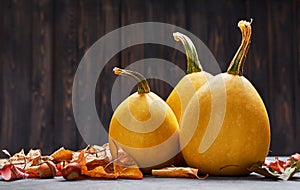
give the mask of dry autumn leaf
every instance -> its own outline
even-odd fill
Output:
[[[117,154],[117,158],[114,162],[114,170],[116,174],[117,172],[118,178],[131,179],[141,179],[143,178],[143,174],[138,167],[134,159],[123,150],[124,149],[118,148]]]
[[[117,177],[118,176],[114,173],[107,173],[104,168],[103,166],[98,166],[91,170],[88,170],[86,166],[82,166],[81,174],[91,177],[96,178],[112,179],[116,179]]]
[[[23,149],[11,157],[8,151],[4,150],[4,153],[11,158],[3,160],[3,169],[0,174],[0,175],[5,176],[7,180],[21,179],[20,175],[15,175],[17,170],[17,172],[22,171],[26,177],[33,178],[53,177],[55,175],[53,171],[57,173],[62,171],[62,167],[70,165],[66,171],[65,169],[65,175],[68,179],[72,179],[74,172],[77,176],[76,179],[96,178],[109,179],[125,178],[128,179],[142,179],[143,175],[134,160],[125,152],[121,149],[118,149],[118,157],[114,160],[113,160],[107,143],[102,146],[95,145],[86,147],[85,149],[75,152],[61,148],[56,151],[50,156],[43,157],[40,150],[30,150],[26,156]],[[55,162],[51,165],[54,170],[48,170],[52,168],[44,167],[50,165],[46,164],[51,162]],[[72,167],[71,163],[76,163],[81,167]],[[51,172],[51,176],[47,174]]]
[[[201,178],[198,176],[198,169],[194,168],[186,167],[165,167],[167,168],[158,169],[154,169],[152,170],[152,174],[153,176],[164,177],[168,177],[185,178],[195,178],[203,180],[207,178],[208,176],[207,174],[205,177]]]
[[[22,150],[12,156],[11,155],[7,150],[3,150],[4,153],[10,157],[10,158],[6,160],[3,167],[0,172],[4,180],[9,181],[18,179],[29,178],[46,178],[53,177],[56,175],[57,169],[56,171],[56,166],[50,161],[48,156],[42,156],[40,149],[34,150],[31,149],[26,156],[24,150]]]
[[[41,150],[39,149],[33,150],[32,148],[25,156],[25,153],[23,149],[20,152],[16,153],[12,156],[11,155],[7,150],[2,150],[5,154],[9,156],[9,159],[1,160],[1,165],[10,164],[12,164],[18,166],[18,168],[22,168],[22,169],[26,170],[31,167],[36,166],[44,162],[49,160],[49,157],[45,156],[42,156]]]
[[[114,170],[118,177],[118,178],[127,179],[141,179],[143,178],[143,174],[139,169],[138,167],[125,167],[121,165],[114,164]]]
[[[263,163],[259,163],[252,165],[249,169],[249,171],[257,173],[266,177],[269,178],[277,179],[288,180],[292,178],[294,174],[300,171],[300,154],[296,153],[295,153],[286,161],[281,160],[277,157],[276,156],[275,161],[271,162],[272,161],[266,161]]]
[[[95,156],[94,157],[94,161],[91,157],[87,150],[82,150],[76,158],[75,160],[74,158],[74,162],[77,162],[81,167],[81,174],[87,176],[95,178],[96,178],[114,179],[118,177],[113,173],[108,173],[105,169],[106,165],[109,164],[105,161],[105,157],[101,158],[104,160],[101,160]],[[88,164],[87,163],[87,157],[89,157],[89,161],[90,165]]]
[[[49,156],[53,159],[51,160],[55,162],[58,163],[56,162],[68,161],[72,160],[73,156],[73,151],[69,150],[67,150],[63,147],[62,147],[56,151],[52,154]]]
[[[72,162],[77,162],[81,167],[81,174],[87,176],[95,178],[116,179],[116,178],[137,179],[142,179],[143,175],[137,166],[134,160],[126,153],[122,149],[118,149],[118,155],[117,159],[113,160],[109,150],[108,144],[104,144],[103,146],[92,146],[74,154]]]

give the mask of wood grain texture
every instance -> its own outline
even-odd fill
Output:
[[[294,134],[295,130],[295,116],[294,91],[295,93],[293,75],[289,74],[290,71],[293,67],[293,52],[292,48],[293,40],[291,33],[292,29],[292,2],[285,3],[282,1],[276,1],[269,4],[271,13],[270,14],[271,27],[269,30],[272,41],[272,46],[269,46],[269,50],[273,59],[269,60],[271,67],[269,71],[271,75],[271,88],[273,92],[270,96],[271,104],[270,110],[279,110],[272,113],[271,116],[271,123],[273,127],[272,138],[272,151],[275,152],[281,151],[285,154],[292,152],[292,148],[285,145],[289,144],[293,144],[295,140]],[[275,140],[278,136],[281,140]]]
[[[1,46],[6,46],[2,50],[1,62],[2,66],[2,92],[3,94],[1,107],[2,111],[1,135],[0,142],[1,146],[13,152],[18,151],[25,146],[26,148],[29,138],[29,137],[31,102],[31,90],[30,79],[32,58],[31,51],[31,34],[32,30],[31,25],[31,16],[27,14],[33,10],[30,2],[22,0],[20,1],[2,1],[0,6],[3,6],[3,23],[2,27],[3,33],[3,39]]]
[[[145,48],[144,53],[145,51],[144,58],[158,58],[162,60],[161,62],[154,63],[160,66],[158,67],[151,67],[151,73],[157,73],[157,78],[152,78],[148,79],[149,84],[151,87],[151,91],[159,95],[162,99],[166,100],[172,89],[169,83],[165,82],[167,77],[166,73],[168,73],[175,76],[179,74],[177,70],[170,70],[169,66],[163,63],[164,60],[166,60],[177,65],[185,71],[186,69],[186,59],[184,54],[171,47],[155,44],[147,44],[143,47]],[[168,0],[162,2],[158,0],[153,1],[147,1],[146,6],[147,8],[145,14],[147,21],[154,22],[159,22],[166,23],[180,27],[185,29],[186,23],[186,6],[184,0],[172,1]],[[167,30],[163,30],[158,33],[158,35],[154,28],[153,31],[145,31],[145,35],[155,33],[157,38],[162,39],[170,38],[170,36],[173,41],[172,33]],[[182,47],[182,43],[174,41],[174,45]],[[150,68],[144,71],[150,76]]]
[[[265,40],[268,33],[268,15],[267,8],[268,4],[267,1],[252,1],[250,0],[247,2],[248,6],[247,10],[248,14],[247,18],[253,18],[252,29],[252,37],[250,49],[247,58],[245,68],[245,75],[253,84],[264,101],[267,108],[269,110],[270,103],[269,98],[269,92],[268,88],[269,84],[268,78],[269,76],[268,67],[269,63],[268,56],[268,42],[269,41]]]
[[[77,60],[78,46],[78,8],[79,4],[78,1],[68,0],[62,0],[60,1],[55,1],[54,6],[54,55],[54,98],[54,132],[55,136],[54,147],[58,148],[62,145],[71,149],[77,148],[77,139],[78,133],[73,116],[72,105],[72,87],[74,75],[79,61]]]
[[[293,39],[295,40],[293,44],[293,53],[294,79],[295,83],[294,84],[295,96],[294,94],[295,100],[295,123],[294,130],[295,128],[294,137],[295,140],[293,150],[300,150],[300,140],[299,136],[300,132],[300,119],[298,116],[300,112],[300,1],[298,0],[294,0],[293,3]]]
[[[3,104],[4,106],[3,97],[4,91],[3,86],[4,76],[3,72],[4,68],[4,61],[5,63],[4,54],[4,46],[2,45],[0,45],[0,106],[1,104],[0,111],[0,127],[1,125],[0,133],[0,137],[1,139],[4,135],[4,133],[2,129],[3,124],[2,119],[3,121]],[[0,42],[3,42],[4,40],[4,32],[3,30],[4,26],[4,22],[1,22],[0,27],[2,28],[0,31]],[[0,18],[4,18],[4,5],[0,6]],[[4,140],[0,140],[0,144],[5,143],[5,141]],[[4,157],[4,155],[0,153],[0,157]]]
[[[53,32],[53,3],[49,0],[33,0],[32,34],[34,37],[32,40],[32,69],[30,78],[31,82],[31,111],[29,137],[28,147],[35,148],[42,148],[44,153],[51,153],[53,146],[55,134],[54,135],[53,114],[53,78],[52,74],[53,70]]]
[[[99,13],[99,1],[88,1],[80,0],[79,2],[78,23],[78,29],[77,27],[78,33],[78,49],[77,60],[80,61],[80,60],[97,39],[98,38],[97,33],[97,27],[98,23],[97,20]],[[77,141],[78,147],[83,148],[87,146],[83,139],[82,139],[80,134],[78,133],[76,139],[77,137]],[[88,91],[86,91],[86,95],[88,95]],[[81,87],[84,88],[85,84]],[[89,78],[89,75],[85,76]]]
[[[95,99],[98,115],[100,120],[104,128],[108,131],[110,122],[113,112],[111,101],[111,90],[117,76],[113,74],[112,69],[117,66],[121,68],[121,55],[122,54],[118,53],[112,57],[109,61],[105,62],[104,58],[99,58],[99,64],[105,65],[98,79],[96,90],[96,101]],[[116,30],[121,26],[121,0],[109,1],[101,0],[99,6],[99,14],[97,18],[97,35],[99,39],[107,34]],[[119,35],[108,44],[104,44],[104,49],[102,53],[106,55],[110,53],[112,47],[120,47],[120,43],[121,36]],[[109,88],[106,87],[109,86]]]
[[[145,0],[139,1],[141,0],[121,0],[121,9],[120,16],[121,26],[124,26],[145,21],[147,21],[145,13],[147,9],[146,5]],[[129,47],[120,52],[120,68],[126,68],[131,63],[133,63],[141,59],[145,56],[145,44]],[[135,37],[139,39],[144,39],[145,32],[145,28],[138,28],[133,32],[129,34],[121,32],[121,43],[120,45],[125,47],[132,42],[128,40],[128,35],[132,36],[130,38]],[[127,89],[131,84],[135,84],[135,82],[132,78],[120,76],[124,78],[120,85],[120,94],[122,98],[119,100],[123,100],[126,95],[128,91]],[[132,91],[133,92],[137,91],[135,87]]]
[[[285,155],[300,151],[300,65],[300,0],[275,1],[267,0],[202,0],[176,0],[155,0],[151,1],[141,0],[116,0],[112,1],[102,0],[25,0],[2,0],[0,6],[0,110],[0,149],[7,149],[12,152],[18,151],[22,148],[41,148],[45,153],[49,153],[62,146],[72,149],[84,148],[86,144],[77,130],[72,108],[72,88],[74,76],[80,60],[92,45],[99,39],[109,33],[121,27],[140,22],[162,22],[182,27],[197,36],[211,51],[217,60],[222,71],[226,71],[228,66],[240,43],[241,35],[237,26],[238,20],[254,18],[252,42],[246,62],[244,74],[254,85],[264,101],[269,113],[272,134],[271,155]],[[157,58],[174,63],[185,71],[186,65],[185,55],[174,49],[156,44],[141,44],[121,50],[107,62],[99,58],[99,64],[106,64],[99,77],[95,91],[97,112],[104,127],[108,130],[109,123],[113,112],[111,100],[111,90],[117,78],[111,71],[114,66],[126,67],[137,61],[149,58]],[[149,79],[151,89],[165,99],[172,89],[166,82],[155,79]],[[102,53],[109,53],[112,47],[117,47],[130,43],[123,32],[110,43],[106,44]],[[171,73],[165,65],[153,71],[163,78]],[[142,39],[150,32],[140,27],[137,32],[131,35]],[[130,84],[129,79],[117,87],[124,90]],[[159,37],[163,39],[167,35],[165,31],[160,31]],[[149,73],[145,65],[142,65],[142,73]],[[118,99],[124,96],[118,94]]]

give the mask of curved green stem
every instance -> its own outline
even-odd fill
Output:
[[[139,94],[148,93],[150,92],[150,88],[147,81],[145,77],[139,73],[134,71],[123,69],[122,69],[115,67],[113,70],[113,71],[116,75],[120,75],[129,76],[135,79],[138,83],[138,90],[137,90]]]
[[[174,33],[173,32],[173,36],[176,41],[181,41],[185,49],[187,60],[187,73],[189,74],[194,72],[198,72],[202,71],[202,68],[199,60],[198,57],[196,49],[193,43],[190,38],[183,34],[178,32]]]
[[[242,76],[243,74],[243,68],[246,57],[247,54],[250,46],[251,41],[251,37],[252,31],[251,24],[253,20],[252,21],[252,18],[250,22],[244,21],[243,20],[238,23],[238,27],[240,28],[242,35],[242,39],[241,44],[238,50],[232,60],[227,71],[227,73],[235,75],[239,75]]]

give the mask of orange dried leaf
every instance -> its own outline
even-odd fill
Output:
[[[157,169],[153,169],[152,171],[152,175],[154,176],[165,177],[169,177],[186,178],[192,178],[205,179],[209,176],[207,174],[204,178],[200,178],[198,175],[198,169],[194,168],[186,167],[165,167],[167,168]]]
[[[103,159],[99,159],[95,158],[96,159],[90,160],[90,161],[86,163],[86,165],[89,171],[90,170],[91,170],[95,168],[96,167],[100,166],[104,167],[105,171],[109,172],[113,172],[113,168],[111,169],[110,165],[113,165],[107,160]]]
[[[12,156],[9,159],[9,161],[11,164],[18,165],[19,168],[24,168],[26,163],[25,154],[23,148],[20,152],[16,153]]]
[[[131,179],[141,179],[143,178],[143,174],[138,167],[134,159],[121,148],[119,147],[117,147],[117,157],[114,161],[114,169],[115,173],[118,175],[118,178]]]
[[[83,150],[82,149],[79,153],[79,154],[74,161],[73,159],[72,162],[77,162],[81,167],[86,166],[86,158],[84,153],[86,152]]]
[[[125,167],[120,165],[114,164],[114,170],[118,177],[118,178],[127,179],[141,179],[143,178],[143,174],[138,167]]]
[[[16,153],[8,159],[6,163],[9,163],[17,166],[20,168],[25,169],[29,167],[39,165],[42,161],[42,157],[41,150],[38,149],[34,150],[31,149],[28,153],[29,154],[25,155],[23,148],[20,152]],[[9,156],[10,155],[8,151],[7,150],[3,150],[4,153]]]
[[[73,155],[73,151],[69,150],[67,150],[63,147],[61,147],[61,148],[54,152],[51,156],[52,157],[54,162],[57,162],[68,161],[72,160]]]
[[[86,166],[82,166],[81,173],[82,174],[90,177],[97,178],[112,179],[116,179],[117,177],[118,176],[113,173],[107,173],[104,168],[103,166],[99,166],[94,168],[95,169],[89,170],[88,169]]]
[[[35,150],[31,149],[26,156],[26,164],[25,168],[33,166],[37,166],[37,165],[41,164],[42,160],[42,154],[40,149]]]

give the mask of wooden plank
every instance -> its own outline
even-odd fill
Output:
[[[185,2],[181,0],[175,2],[170,0],[164,1],[155,0],[153,1],[146,1],[145,5],[147,8],[145,14],[146,18],[145,19],[146,21],[159,22],[173,25],[178,27],[185,28],[186,22]],[[160,44],[144,44],[144,55],[143,59],[150,58],[158,58],[162,60],[166,60],[180,67],[185,71],[186,69],[186,59],[184,54],[171,47],[159,45]],[[151,87],[151,91],[159,95],[162,99],[166,100],[173,88],[164,80],[169,74],[175,75],[180,74],[175,72],[167,65],[162,62],[159,67],[149,67],[152,69],[145,69],[144,74],[149,73],[156,73],[157,76],[163,80],[156,79],[148,79],[149,84]],[[161,29],[158,32],[155,28],[153,31],[145,31],[145,35],[151,35],[151,33],[155,33],[157,38],[162,39],[173,38],[171,33],[170,33],[169,29],[165,30]],[[181,44],[177,44],[174,40],[174,45],[182,46]]]
[[[253,1],[248,1],[248,11],[249,17],[253,18],[252,29],[252,36],[251,43],[246,62],[245,67],[245,71],[247,74],[248,78],[256,88],[259,93],[265,102],[268,108],[270,104],[268,98],[269,92],[268,94],[269,89],[268,88],[269,84],[267,79],[268,79],[268,49],[268,41],[266,40],[266,36],[268,32],[268,24],[267,26],[268,21],[267,19],[268,15],[267,10],[267,5],[268,6],[266,1],[259,1],[261,2]]]
[[[3,15],[2,19],[3,25],[3,40],[0,46],[4,46],[1,51],[2,83],[2,116],[0,144],[0,149],[7,149],[11,152],[19,151],[21,148],[28,149],[28,130],[30,127],[30,114],[31,106],[30,102],[31,98],[30,90],[31,58],[31,1],[21,0],[23,1],[2,1],[0,6],[3,6]]]
[[[237,50],[241,40],[241,35],[239,29],[237,28],[237,24],[240,19],[247,19],[245,17],[246,7],[244,1],[215,1],[188,1],[187,4],[188,22],[187,20],[188,25],[187,28],[204,42],[214,55],[219,64],[222,72],[226,71],[229,63]]]
[[[0,116],[0,139],[1,139],[2,139],[5,134],[2,132],[3,124],[2,120],[3,112],[3,104],[4,106],[3,97],[3,91],[4,93],[3,84],[4,79],[3,76],[4,75],[3,73],[5,60],[4,59],[4,53],[3,53],[5,48],[4,45],[0,45],[0,81]],[[4,27],[4,22],[1,22],[0,25],[0,42],[4,42],[4,34],[5,36]],[[0,7],[0,18],[4,18],[4,8],[5,4],[6,3],[2,2],[3,3]],[[0,156],[0,157],[4,158],[5,156],[1,151]]]
[[[60,1],[55,1],[54,6],[54,53],[54,89],[53,88],[54,97],[54,148],[58,148],[62,145],[71,149],[77,149],[77,143],[78,131],[75,124],[72,108],[72,87],[74,75],[79,61],[77,56],[78,44],[78,31],[77,27],[78,21],[78,1],[70,0],[64,0]]]
[[[294,81],[295,81],[294,85],[295,95],[294,94],[295,100],[295,114],[294,116],[295,122],[294,129],[295,127],[294,137],[295,141],[293,147],[293,151],[295,152],[299,152],[300,148],[300,119],[298,116],[300,113],[300,1],[298,0],[294,0],[293,3],[293,37],[294,35],[293,39],[295,39],[293,45],[293,55],[294,75]]]
[[[99,1],[94,0],[88,1],[80,0],[79,3],[79,9],[78,16],[79,14],[78,27],[78,61],[80,61],[86,52],[93,44],[97,39],[97,27],[98,23],[97,20],[99,13]],[[79,132],[77,136],[77,141],[78,147],[83,148],[88,144],[83,140]],[[85,76],[89,78],[89,75]],[[87,90],[86,93],[88,93]]]
[[[112,71],[115,66],[121,67],[121,54],[120,52],[115,55],[107,62],[105,62],[104,58],[100,58],[99,64],[105,64],[105,65],[98,79],[96,91],[96,105],[99,117],[102,124],[104,128],[108,131],[110,121],[113,111],[111,101],[112,94],[111,90],[116,78]],[[106,36],[108,33],[118,29],[121,25],[121,0],[109,1],[101,0],[98,7],[99,9],[99,13],[97,17],[97,35],[99,39]],[[108,44],[104,44],[103,54],[111,54],[111,48],[120,46],[120,36],[118,36]]]
[[[133,0],[122,0],[121,3],[121,11],[120,15],[121,21],[120,25],[123,26],[146,21],[145,17],[147,16],[143,13],[145,13],[147,8],[146,7],[145,1]],[[145,53],[145,49],[143,44],[140,45],[134,46],[132,46],[127,48],[123,50],[122,51],[120,57],[121,55],[120,61],[121,59],[120,66],[120,67],[124,68],[135,62],[144,58]],[[144,28],[138,28],[135,32],[130,34],[124,33],[121,34],[121,39],[120,43],[127,46],[130,42],[128,39],[127,35],[135,35],[137,39],[143,39],[145,34]],[[130,84],[134,84],[136,83],[129,78],[128,79],[124,79],[122,84],[120,86],[120,97],[124,97],[125,99],[126,94],[122,92],[126,92],[130,85]],[[132,92],[136,92],[136,88],[133,89]]]
[[[29,129],[29,141],[28,143],[29,147],[42,149],[43,153],[50,154],[53,150],[53,142],[55,137],[53,132],[53,100],[52,91],[53,93],[52,85],[53,79],[52,77],[53,65],[53,4],[52,0],[33,0],[32,13],[33,15],[32,20],[32,33],[33,37],[32,42],[32,62],[31,79],[32,83],[31,90],[31,124]]]
[[[119,17],[120,13],[120,1],[80,1],[80,9],[81,19],[79,23],[78,33],[79,37],[79,59],[81,59],[84,54],[84,52],[98,40],[112,30],[117,29],[120,25]],[[99,77],[95,94],[96,97],[95,102],[99,118],[105,128],[108,129],[109,124],[112,113],[110,98],[111,88],[115,78],[114,74],[112,72],[112,67],[120,65],[120,56],[116,55],[107,63],[105,63],[104,57],[100,57],[96,64],[105,64],[105,66],[101,73]],[[103,54],[110,53],[111,46],[119,46],[120,41],[115,41],[108,44],[103,45],[105,46],[102,52]],[[98,126],[94,126],[96,128],[90,127],[86,128],[87,134],[93,134]],[[78,144],[80,148],[86,145],[82,138],[78,138]],[[99,143],[104,141],[103,139],[99,139]]]
[[[191,1],[187,1],[186,4],[187,16],[186,20],[187,26],[186,25],[187,30],[196,35],[200,40],[204,42],[204,44],[208,44],[208,32],[209,32],[207,27],[209,23],[209,17],[208,13],[209,11],[207,3],[207,1],[199,1],[193,0]]]
[[[272,111],[272,105],[269,97],[272,92],[270,91],[269,87],[271,83],[269,80],[271,74],[269,71],[269,65],[270,63],[268,53],[268,40],[265,35],[268,35],[268,5],[267,1],[248,1],[247,3],[248,9],[247,7],[248,17],[253,18],[252,29],[252,39],[245,66],[245,71],[248,78],[256,89],[260,95],[263,100],[269,114],[269,120],[274,117],[273,115],[274,111]],[[271,124],[271,128],[276,126],[276,124],[272,122]]]
[[[95,0],[83,1],[85,0],[80,0],[79,3],[79,10],[78,15],[79,13],[78,26],[78,55],[80,59],[90,47],[97,39],[97,30],[99,10],[99,1]]]
[[[268,1],[269,10],[268,17],[268,30],[269,40],[269,65],[270,87],[271,94],[270,95],[270,111],[274,113],[271,114],[272,134],[272,154],[281,155],[288,155],[292,153],[295,140],[293,134],[296,132],[295,127],[295,119],[294,94],[295,90],[294,89],[293,66],[293,39],[291,33],[293,27],[292,24],[292,1],[287,2],[279,1]]]
[[[268,23],[267,5],[267,1],[254,2],[256,1],[248,1],[248,11],[250,16],[253,20],[252,27],[252,36],[251,43],[246,62],[246,73],[250,73],[248,75],[249,79],[255,87],[258,92],[264,101],[268,109],[270,104],[269,99],[269,95],[268,90],[269,92],[268,75],[268,57],[268,52],[265,51],[268,49],[268,43],[265,39],[268,34],[268,27],[267,23]]]

